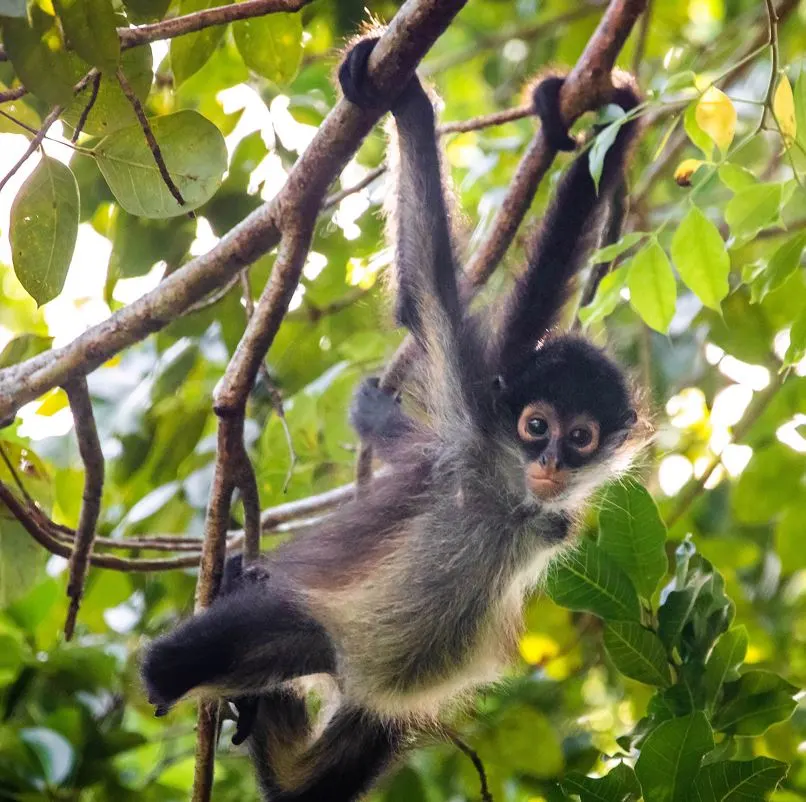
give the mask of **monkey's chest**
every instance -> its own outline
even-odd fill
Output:
[[[552,549],[538,548],[516,560],[508,554],[491,555],[495,535],[491,532],[485,539],[472,532],[463,540],[457,540],[453,551],[443,548],[437,557],[434,538],[428,544],[431,554],[409,554],[407,560],[384,565],[383,576],[377,575],[362,588],[363,597],[353,593],[351,619],[342,626],[340,638],[347,677],[360,677],[356,689],[375,709],[388,714],[433,715],[450,702],[480,686],[497,680],[514,654],[521,627],[524,597],[538,580],[552,554]],[[425,566],[427,570],[413,571],[410,566]]]

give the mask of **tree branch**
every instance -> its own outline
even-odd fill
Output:
[[[170,39],[219,25],[278,12],[295,12],[308,4],[311,0],[245,0],[243,2],[206,9],[171,19],[167,19],[151,24],[128,28],[118,28],[118,33],[123,50],[160,40]]]
[[[72,637],[87,575],[96,527],[100,513],[104,476],[104,458],[95,422],[89,393],[85,376],[64,386],[73,417],[79,450],[85,469],[85,479],[81,509],[70,561],[67,594],[70,600],[65,627],[65,638],[69,641]]]

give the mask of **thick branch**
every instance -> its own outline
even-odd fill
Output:
[[[201,300],[278,243],[281,227],[306,215],[311,219],[325,192],[355,152],[362,139],[379,119],[381,111],[363,111],[342,99],[328,116],[290,174],[287,183],[272,201],[258,208],[224,237],[209,252],[192,260],[163,280],[157,288],[84,333],[64,348],[45,353],[19,364],[0,371],[0,422],[9,422],[21,406],[77,375],[86,375],[117,353],[167,325],[191,305]],[[464,4],[465,0],[409,0],[399,11],[373,52],[369,67],[373,83],[382,92],[393,93],[394,89],[404,84],[424,54]]]
[[[85,469],[85,479],[78,525],[70,561],[67,594],[70,600],[65,627],[65,639],[71,640],[86,580],[96,527],[100,513],[104,476],[104,459],[91,404],[86,378],[82,377],[64,386],[73,416],[80,455]]]

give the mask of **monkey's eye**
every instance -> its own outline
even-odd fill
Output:
[[[549,424],[545,419],[538,417],[532,417],[527,421],[526,428],[527,431],[530,436],[536,438],[543,438],[548,434],[549,428]]]
[[[590,445],[593,439],[593,433],[587,428],[581,427],[577,427],[570,432],[568,437],[570,442],[575,448],[582,449]]]

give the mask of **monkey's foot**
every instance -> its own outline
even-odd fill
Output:
[[[576,142],[568,133],[560,108],[560,93],[566,78],[557,76],[552,76],[544,79],[534,88],[532,98],[535,111],[541,122],[541,129],[549,144],[554,150],[563,151],[573,151],[576,147]]]
[[[357,42],[346,55],[339,69],[338,76],[344,96],[352,103],[363,109],[374,109],[381,108],[385,105],[384,100],[371,84],[367,76],[367,66],[369,58],[378,40],[377,38],[366,38]]]

